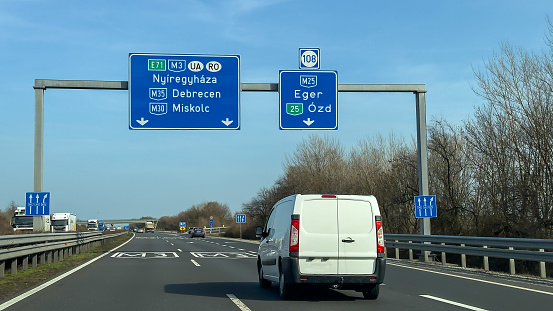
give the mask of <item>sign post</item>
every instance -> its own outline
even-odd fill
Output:
[[[242,239],[242,230],[241,225],[242,223],[246,223],[246,215],[244,214],[237,214],[236,217],[236,223],[238,223],[240,227],[240,239]]]
[[[430,218],[437,217],[437,212],[436,195],[420,195],[414,197],[415,216],[420,219],[423,235],[430,235]],[[430,251],[423,251],[419,256],[420,261],[428,262],[431,255]],[[429,233],[426,233],[423,231],[427,231]]]

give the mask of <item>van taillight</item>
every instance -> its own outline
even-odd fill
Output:
[[[299,219],[292,219],[291,222],[290,235],[290,239],[289,252],[299,252]]]
[[[376,216],[376,226],[377,250],[377,254],[384,254],[385,250],[384,237],[383,230],[382,221],[380,216]]]

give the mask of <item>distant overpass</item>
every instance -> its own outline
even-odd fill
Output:
[[[159,219],[118,219],[110,220],[98,219],[98,222],[103,222],[107,224],[130,224],[141,223],[145,223],[148,221],[158,222]],[[87,220],[83,221],[84,220],[79,220],[77,223],[80,225],[87,225]]]

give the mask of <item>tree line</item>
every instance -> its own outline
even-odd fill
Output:
[[[185,211],[183,211],[173,216],[166,216],[160,217],[157,226],[158,228],[167,230],[178,231],[180,222],[186,222],[187,227],[209,227],[210,218],[213,217],[213,226],[218,227],[229,226],[231,223],[233,218],[228,205],[212,201],[194,205],[192,206]]]
[[[535,238],[553,238],[553,25],[548,19],[549,32],[545,39],[548,48],[547,52],[529,52],[505,43],[501,44],[500,51],[485,62],[484,69],[474,69],[477,84],[472,90],[484,100],[483,105],[475,109],[474,117],[457,126],[450,124],[445,119],[431,119],[428,129],[428,157],[429,191],[437,197],[438,217],[431,220],[432,234]],[[391,134],[385,137],[381,135],[363,140],[347,152],[337,139],[313,135],[301,142],[294,153],[286,158],[283,176],[271,187],[261,189],[243,208],[258,226],[265,223],[272,207],[279,199],[292,194],[326,193],[376,195],[388,233],[420,233],[419,223],[415,217],[413,197],[418,194],[418,169],[416,144]]]

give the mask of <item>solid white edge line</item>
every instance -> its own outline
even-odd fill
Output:
[[[191,259],[191,261],[195,266],[200,267],[200,264],[195,261],[196,260]]]
[[[247,306],[234,295],[232,294],[227,294],[227,297],[231,299],[231,300],[240,310],[245,311],[252,311]]]
[[[464,308],[475,311],[489,311],[486,309],[484,309],[468,305],[465,304],[452,301],[441,298],[428,295],[419,295],[422,297],[434,300],[448,304]]]
[[[543,294],[549,295],[553,296],[553,292],[550,292],[539,290],[512,285],[495,282],[479,279],[458,275],[451,274],[442,272],[428,270],[420,268],[412,267],[400,264],[388,262],[385,264],[389,265],[396,266],[404,268],[417,270],[437,274],[453,277],[474,281],[495,285],[500,286],[523,290]]]
[[[0,305],[0,310],[3,310],[20,301],[38,292],[47,287],[68,276],[79,270],[100,259],[118,249],[131,241],[135,236],[133,233],[133,237],[126,242],[115,248],[79,266],[78,266],[71,270],[47,282],[24,293],[16,297],[11,299]]]

